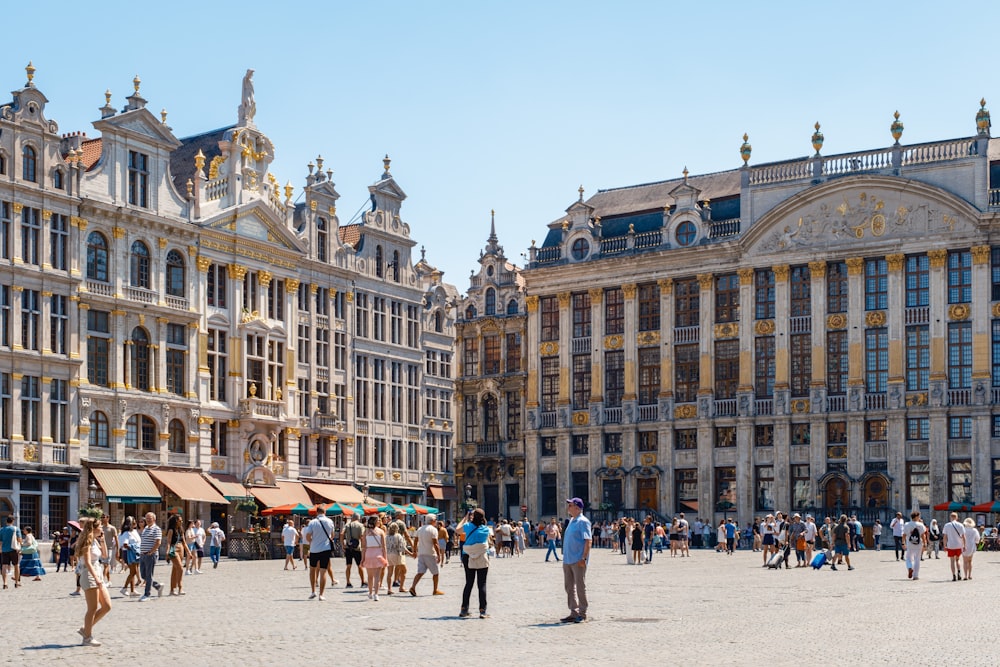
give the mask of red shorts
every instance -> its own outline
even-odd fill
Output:
[[[947,551],[947,556],[950,558],[954,558],[959,557],[962,553],[962,548],[952,549],[948,548]]]

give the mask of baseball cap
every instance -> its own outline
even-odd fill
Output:
[[[436,515],[434,514],[430,514],[430,513],[425,516],[425,524],[430,524],[435,522],[436,520]]]
[[[579,497],[575,497],[566,500],[566,503],[575,505],[582,510],[584,507],[584,502]]]

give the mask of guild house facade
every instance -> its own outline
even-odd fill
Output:
[[[120,111],[107,91],[91,138],[80,132],[60,134],[29,64],[26,82],[0,110],[0,510],[43,535],[63,527],[83,503],[102,506],[118,523],[125,514],[176,511],[206,519],[225,519],[249,500],[258,508],[298,502],[383,500],[428,502],[447,509],[454,492],[451,419],[427,419],[423,398],[430,391],[451,402],[455,291],[423,256],[415,260],[410,226],[400,216],[405,195],[385,158],[359,217],[345,223],[337,215],[338,194],[321,158],[310,164],[301,192],[269,171],[276,149],[255,123],[256,104],[251,70],[246,76],[233,124],[181,140],[173,135],[165,112],[151,114],[136,77]]]
[[[747,136],[739,150],[744,165],[736,169],[602,191],[577,201],[548,227],[541,245],[532,244],[523,279],[526,290],[525,497],[540,517],[561,514],[563,499],[579,495],[594,509],[633,509],[714,519],[735,515],[741,522],[772,510],[859,511],[872,519],[889,511],[953,501],[982,503],[1000,494],[1000,170],[985,102],[969,113],[970,136],[926,144],[902,144],[903,125],[898,114],[886,124],[894,143],[884,148],[827,156],[822,153],[824,137],[816,123],[811,157],[757,166]]]

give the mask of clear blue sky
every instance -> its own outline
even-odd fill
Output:
[[[509,258],[521,265],[521,254],[576,198],[581,183],[587,191],[678,177],[686,165],[695,174],[738,167],[742,133],[748,132],[754,149],[751,164],[808,155],[813,123],[822,122],[826,154],[889,146],[892,112],[900,110],[906,144],[972,135],[980,96],[1000,115],[1000,79],[992,72],[992,41],[1000,6],[991,2],[590,2],[422,2],[410,1],[294,3],[112,2],[70,3],[43,13],[37,5],[18,3],[4,9],[5,45],[0,87],[20,88],[28,59],[38,68],[35,83],[51,100],[46,114],[65,132],[91,129],[108,87],[119,110],[138,73],[142,92],[154,113],[165,107],[176,136],[183,137],[235,122],[244,70],[254,68],[258,127],[274,140],[277,155],[272,169],[281,184],[291,181],[300,194],[308,162],[321,153],[342,197],[338,209],[342,224],[367,202],[367,186],[379,177],[386,152],[392,159],[392,173],[409,197],[401,211],[430,262],[445,270],[445,279],[464,291],[489,231],[490,209],[496,209],[497,232]]]

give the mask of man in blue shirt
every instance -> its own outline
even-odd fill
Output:
[[[567,500],[567,512],[570,518],[563,535],[563,561],[564,583],[570,615],[560,620],[565,623],[571,622],[580,623],[587,620],[588,603],[586,595],[586,572],[592,541],[592,526],[588,518],[583,515],[584,503],[580,498],[575,497]]]
[[[8,568],[12,569],[15,588],[21,586],[18,558],[18,553],[21,541],[21,534],[19,528],[13,525],[13,516],[7,516],[4,527],[0,529],[0,570],[2,574],[3,588],[7,589]]]

